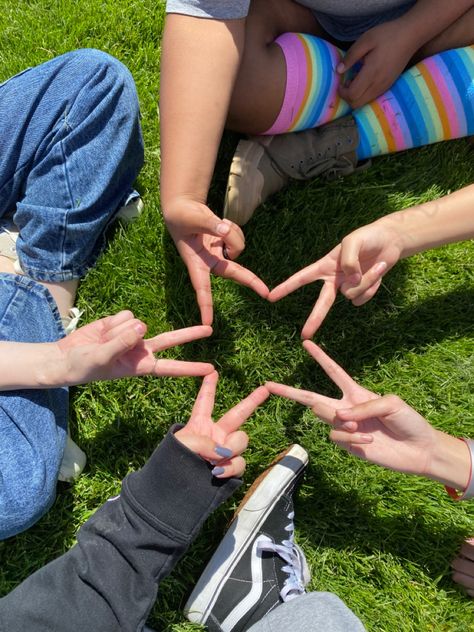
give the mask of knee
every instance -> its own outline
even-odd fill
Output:
[[[31,472],[25,472],[23,477],[17,475],[9,480],[4,478],[0,490],[0,513],[2,517],[0,525],[0,540],[11,537],[24,531],[36,523],[50,508],[54,502],[56,495],[56,480],[47,480],[43,477],[31,476]]]

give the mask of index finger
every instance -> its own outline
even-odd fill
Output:
[[[324,421],[331,424],[335,417],[335,408],[331,399],[313,392],[293,387],[278,383],[271,382],[267,382],[266,386],[271,394],[281,396],[311,408],[314,413]]]
[[[152,338],[145,340],[144,342],[147,349],[153,352],[157,352],[182,344],[195,340],[201,339],[212,335],[212,327],[204,325],[199,325],[162,333]]]
[[[333,360],[317,345],[313,341],[306,340],[302,343],[306,350],[317,362],[332,381],[345,393],[357,383]]]
[[[320,273],[320,261],[318,261],[302,269],[291,276],[285,281],[274,288],[270,293],[268,297],[268,301],[275,302],[302,287],[317,280],[321,279],[322,275]]]
[[[193,407],[190,419],[197,417],[211,418],[214,406],[215,396],[218,379],[218,373],[215,371],[204,377],[203,381]]]
[[[321,290],[318,298],[311,313],[306,322],[301,333],[301,338],[306,339],[311,338],[321,325],[335,301],[337,294],[337,287],[335,282],[330,281],[326,281]]]
[[[231,433],[238,429],[269,396],[270,393],[266,387],[260,386],[244,399],[224,414],[217,423],[226,433]]]
[[[269,294],[269,290],[266,284],[255,274],[241,265],[234,262],[221,259],[217,263],[213,268],[213,272],[218,275],[232,280],[242,285],[250,288],[263,298],[267,298]]]

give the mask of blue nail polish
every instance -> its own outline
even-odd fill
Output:
[[[217,446],[214,450],[217,454],[223,458],[230,458],[233,454],[232,450],[229,449],[221,446]]]
[[[220,466],[215,466],[212,471],[212,475],[217,477],[218,476],[222,475],[225,471],[225,469],[224,468]]]

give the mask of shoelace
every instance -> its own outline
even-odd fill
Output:
[[[300,595],[305,593],[305,586],[310,582],[310,572],[304,554],[301,549],[294,541],[294,512],[290,512],[287,517],[291,522],[285,527],[285,531],[289,532],[289,538],[282,541],[280,545],[270,541],[263,541],[258,543],[257,548],[257,552],[271,552],[280,556],[287,564],[281,568],[288,576],[280,593],[281,598],[284,602],[289,601]]]

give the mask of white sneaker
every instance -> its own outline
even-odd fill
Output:
[[[58,476],[58,481],[68,482],[72,482],[78,478],[82,472],[86,464],[87,459],[85,454],[71,438],[68,431],[67,441],[62,460]]]
[[[133,198],[120,208],[115,219],[127,224],[137,219],[143,210],[144,206],[142,199],[138,196]]]
[[[15,272],[18,274],[24,274],[19,263],[16,248],[16,244],[19,234],[19,228],[10,220],[2,220],[0,223],[0,255],[5,257],[12,261],[14,266]]]

